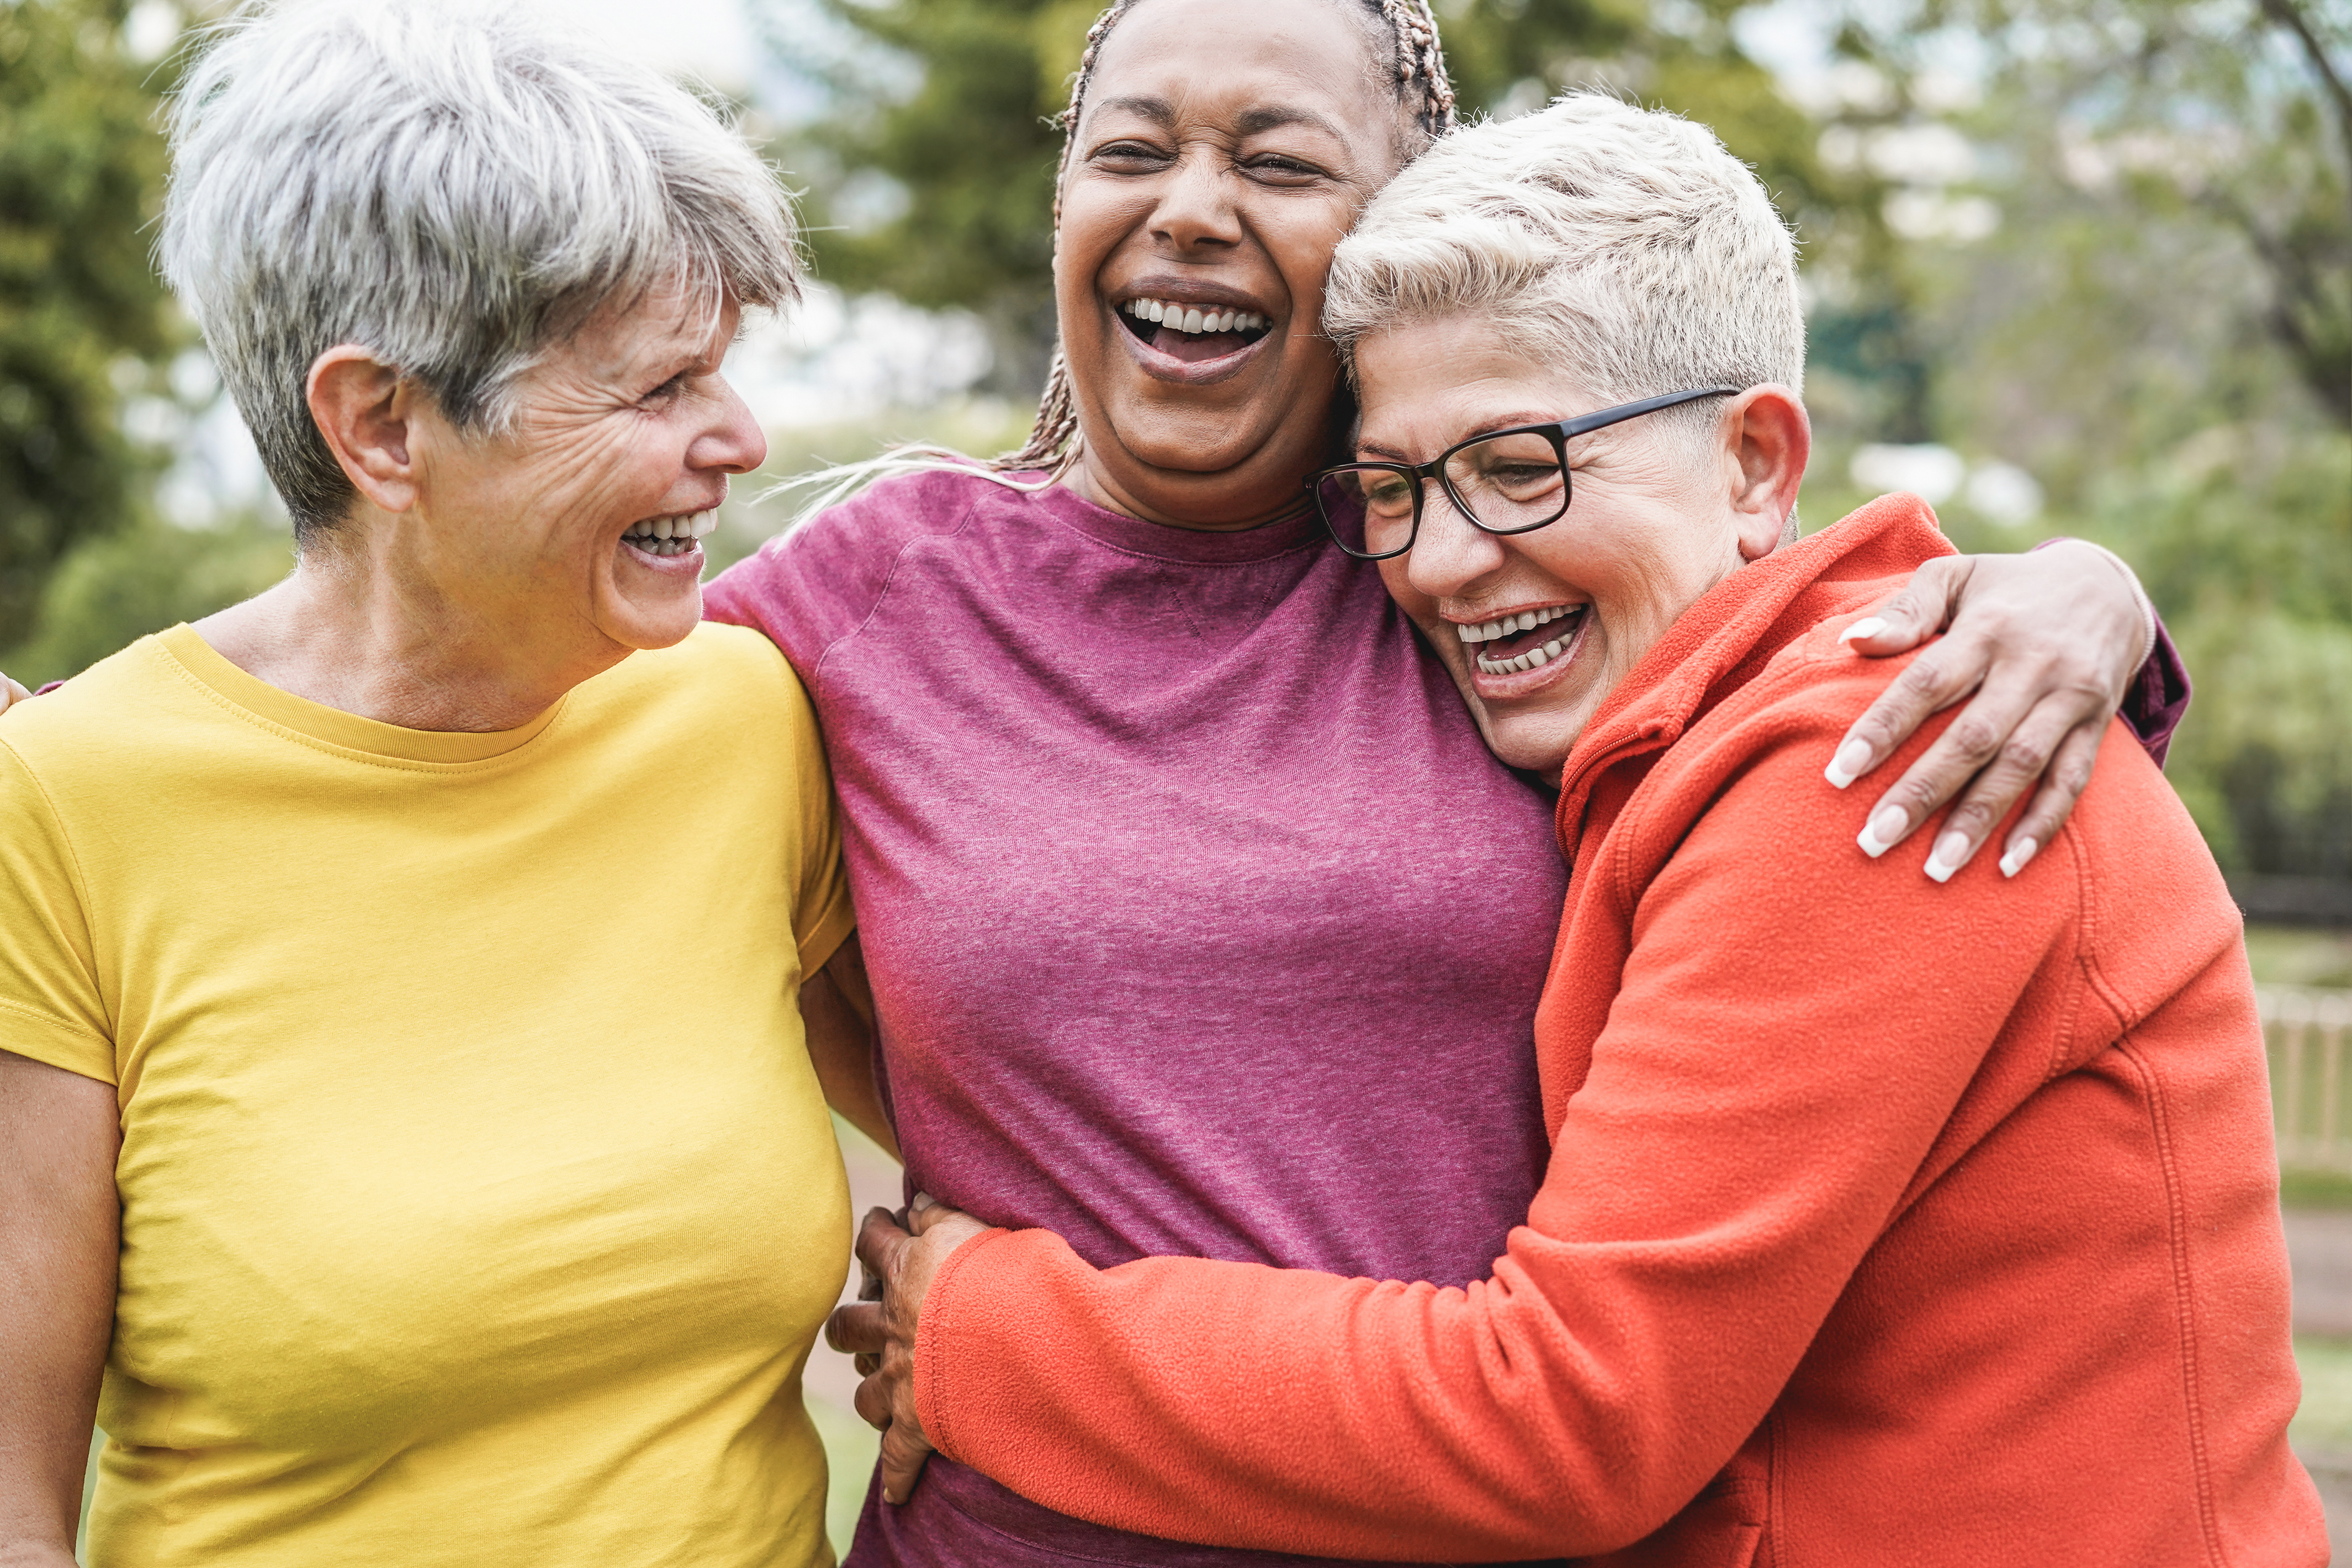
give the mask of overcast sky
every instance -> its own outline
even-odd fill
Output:
[[[610,38],[636,57],[670,70],[691,70],[724,90],[741,91],[751,84],[755,69],[755,41],[740,0],[565,0],[564,14]]]

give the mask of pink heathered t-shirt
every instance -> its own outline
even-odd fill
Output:
[[[840,799],[848,872],[880,1018],[880,1073],[911,1184],[997,1225],[1051,1227],[1097,1267],[1150,1255],[1188,1255],[1453,1286],[1485,1278],[1538,1185],[1547,1157],[1530,1027],[1566,889],[1547,797],[1490,757],[1447,677],[1366,567],[1331,547],[1311,518],[1232,534],[1179,530],[1108,513],[1058,488],[1030,496],[955,471],[891,479],[812,521],[708,585],[705,613],[765,631],[798,668],[819,714]],[[1056,1514],[937,1457],[908,1506],[867,1505],[850,1564],[1245,1563],[1278,1559],[1135,1537]]]

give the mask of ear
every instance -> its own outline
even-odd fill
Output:
[[[415,503],[420,481],[411,427],[422,405],[416,389],[393,368],[359,345],[344,344],[325,350],[310,366],[306,384],[307,400],[314,423],[352,483],[368,500],[387,512],[404,512]]]
[[[1745,391],[1725,412],[1723,429],[1731,487],[1727,500],[1736,522],[1742,559],[1752,562],[1769,554],[1783,540],[1810,457],[1810,421],[1800,396],[1785,385],[1769,384]]]

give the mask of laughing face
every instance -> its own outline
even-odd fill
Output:
[[[1504,763],[1556,783],[1570,750],[1596,710],[1685,610],[1745,562],[1761,558],[1779,544],[1805,462],[1804,414],[1793,393],[1768,385],[1724,401],[1717,440],[1706,442],[1649,415],[1570,439],[1566,448],[1572,500],[1559,519],[1530,532],[1499,537],[1473,528],[1434,484],[1426,489],[1418,536],[1408,553],[1380,563],[1388,588],[1447,665],[1491,748]],[[1503,347],[1483,320],[1455,318],[1394,329],[1364,340],[1357,350],[1362,408],[1358,460],[1426,463],[1453,445],[1491,431],[1577,417],[1604,405],[1572,379]]]
[[[1361,20],[1338,0],[1143,0],[1102,43],[1064,184],[1055,265],[1058,315],[1084,430],[1085,459],[1070,483],[1090,499],[1147,520],[1194,527],[1245,527],[1298,506],[1300,480],[1327,453],[1339,367],[1317,325],[1332,252],[1370,197],[1399,167],[1405,121]]]
[[[489,439],[446,434],[435,449],[418,514],[436,577],[462,584],[466,599],[515,637],[535,637],[551,657],[597,668],[636,649],[666,647],[685,637],[699,617],[700,540],[710,531],[732,475],[762,462],[767,446],[754,418],[719,374],[739,315],[731,302],[716,311],[674,296],[656,296],[632,310],[595,316],[527,373],[517,388],[519,409],[512,427]]]

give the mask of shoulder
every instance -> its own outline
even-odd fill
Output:
[[[705,615],[711,619],[754,626],[770,637],[803,670],[810,668],[826,646],[855,629],[879,601],[902,557],[913,547],[961,533],[978,513],[1024,506],[1031,498],[965,469],[942,468],[889,477],[772,540],[752,556],[724,571],[704,588]]]
[[[156,759],[169,752],[168,742],[180,735],[236,725],[225,708],[206,697],[204,687],[172,657],[160,636],[150,636],[95,664],[47,694],[16,703],[0,715],[0,743],[34,773],[89,763],[105,772],[134,766],[139,758]]]
[[[700,726],[798,716],[808,705],[801,681],[783,654],[770,638],[751,627],[705,621],[679,643],[665,648],[640,651],[590,684],[600,708],[609,703],[620,712],[652,707],[690,725]]]

